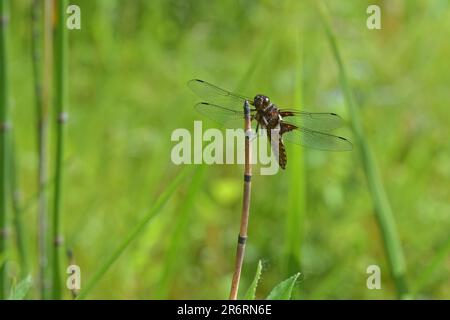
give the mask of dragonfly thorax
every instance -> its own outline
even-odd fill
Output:
[[[255,119],[262,128],[269,129],[275,129],[279,127],[280,121],[282,121],[282,118],[279,112],[279,110],[275,105],[271,104],[264,109],[257,109],[255,116]]]

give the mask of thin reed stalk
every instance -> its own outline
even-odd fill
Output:
[[[63,187],[63,166],[65,123],[67,119],[66,109],[67,98],[66,100],[67,90],[66,91],[67,80],[66,69],[67,33],[65,25],[65,10],[67,6],[66,0],[60,0],[55,3],[56,6],[55,11],[56,15],[54,55],[55,81],[56,136],[55,173],[54,205],[53,210],[52,233],[52,299],[61,299],[61,277],[60,273],[61,267],[62,246],[63,240],[61,229],[61,222],[62,212],[61,214]]]
[[[251,155],[252,153],[250,140],[251,128],[250,106],[246,100],[244,105],[245,123],[245,163],[244,176],[243,199],[240,230],[238,239],[235,266],[229,298],[231,300],[236,300],[237,298],[241,273],[245,252],[245,246],[247,237],[251,192],[251,182],[252,172]]]
[[[28,276],[29,272],[29,258],[28,258],[24,227],[22,216],[23,212],[20,199],[20,193],[18,187],[17,180],[17,175],[16,156],[14,140],[13,134],[11,133],[9,141],[9,162],[8,167],[10,172],[9,173],[10,195],[12,205],[13,217],[13,221],[15,232],[15,237],[20,265],[21,274],[21,278],[24,279]]]
[[[37,209],[38,231],[38,241],[39,287],[41,298],[45,298],[46,284],[46,271],[48,263],[47,244],[47,240],[48,220],[47,205],[45,187],[47,180],[47,113],[44,102],[43,86],[42,81],[41,58],[40,52],[41,30],[40,24],[41,20],[41,5],[42,1],[37,0],[33,0],[31,7],[31,18],[32,22],[31,29],[31,55],[32,61],[37,124],[37,143],[38,165],[38,205]],[[51,1],[46,1],[46,6],[51,5]],[[45,42],[44,47],[47,47]]]
[[[355,101],[349,82],[341,55],[338,46],[336,38],[332,30],[328,9],[321,0],[318,6],[320,17],[324,26],[331,49],[339,71],[339,80],[349,112],[352,126],[366,177],[374,206],[374,211],[382,237],[387,258],[392,276],[394,280],[398,297],[403,298],[407,297],[408,293],[408,289],[406,281],[406,268],[402,249],[393,213],[381,179],[374,155],[368,143],[360,120],[359,109]]]
[[[6,268],[7,256],[7,203],[7,190],[8,172],[7,168],[8,156],[8,133],[9,129],[8,118],[8,105],[9,101],[8,92],[8,65],[7,42],[7,27],[9,23],[9,0],[0,0],[0,257],[2,257],[3,263],[0,263],[0,300],[5,299],[7,295],[7,272]]]

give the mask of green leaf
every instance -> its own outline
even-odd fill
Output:
[[[28,292],[30,288],[32,283],[32,279],[31,275],[29,275],[24,279],[16,286],[13,285],[11,289],[10,296],[9,294],[8,300],[23,300]]]
[[[266,300],[290,300],[293,288],[293,287],[298,278],[300,274],[301,273],[298,273],[293,276],[283,281],[276,286],[274,288],[267,297]]]
[[[261,277],[262,269],[262,264],[260,259],[257,266],[257,268],[256,273],[253,281],[243,298],[243,300],[254,300],[255,298],[256,289],[258,285],[259,281]]]

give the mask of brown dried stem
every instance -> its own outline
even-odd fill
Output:
[[[232,300],[236,300],[237,298],[238,291],[241,273],[245,252],[245,247],[247,236],[251,191],[251,178],[252,174],[251,155],[251,145],[250,141],[251,127],[250,109],[247,101],[246,100],[244,105],[245,123],[245,168],[244,177],[243,200],[241,219],[240,232],[238,238],[235,267],[231,287],[229,299]]]

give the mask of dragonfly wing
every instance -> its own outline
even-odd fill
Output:
[[[243,110],[243,106],[246,99],[251,105],[253,103],[253,99],[242,95],[236,94],[220,88],[214,85],[202,80],[194,79],[189,81],[187,85],[195,94],[204,99],[208,102],[220,105],[240,111]]]
[[[198,112],[204,115],[215,122],[222,125],[226,128],[244,128],[244,115],[243,111],[238,111],[221,106],[204,102],[200,102],[195,107]]]
[[[313,148],[321,150],[334,151],[349,151],[353,149],[352,143],[345,138],[327,133],[311,130],[304,128],[297,128],[293,130],[283,134],[283,139],[286,141],[304,146]]]
[[[335,129],[341,127],[343,122],[341,117],[334,113],[315,113],[290,109],[281,109],[280,114],[283,118],[285,117],[288,122],[293,124],[299,127],[305,128],[316,131],[327,131]]]

